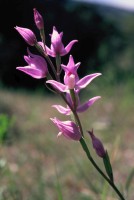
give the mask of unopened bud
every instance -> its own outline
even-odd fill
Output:
[[[34,20],[36,25],[39,30],[43,29],[44,27],[44,22],[43,18],[40,13],[36,10],[36,8],[33,9],[34,13]]]
[[[101,141],[93,134],[93,129],[92,131],[88,131],[89,135],[90,134],[92,141],[93,147],[95,150],[98,156],[104,158],[106,154],[106,150],[105,150]]]
[[[15,28],[23,38],[30,46],[34,46],[37,42],[37,40],[35,34],[29,29],[16,26]]]

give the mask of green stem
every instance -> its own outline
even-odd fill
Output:
[[[91,155],[84,139],[85,138],[81,138],[80,141],[82,147],[86,154],[88,158],[92,164],[101,175],[109,184],[114,190],[118,195],[119,196],[121,200],[125,200],[125,199],[118,189],[115,185],[103,172],[98,166],[94,160],[93,159]]]
[[[61,58],[59,54],[56,55],[56,59],[57,73],[58,79],[60,80],[61,66]]]
[[[58,78],[56,70],[51,60],[48,55],[45,55],[45,59],[46,58],[48,62],[51,67],[52,70],[55,76],[56,80],[60,79]]]
[[[70,104],[67,100],[63,93],[60,93],[61,96],[66,103],[68,105],[72,112],[75,118],[77,125],[79,126],[80,132],[82,136],[83,138],[84,136],[82,127],[78,114],[77,113],[72,106],[71,104],[70,106]]]
[[[46,45],[45,42],[46,44],[45,37],[45,33],[44,28],[40,30],[40,35],[44,46],[44,50],[47,55],[46,49]]]
[[[75,89],[70,89],[70,93],[72,100],[74,108],[75,111],[77,107],[77,105],[76,96],[74,90]]]

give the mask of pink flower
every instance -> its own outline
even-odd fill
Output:
[[[101,98],[100,96],[95,96],[97,97],[94,97],[90,99],[86,102],[82,104],[81,105],[79,101],[76,109],[76,110],[79,114],[80,113],[84,112],[94,104],[97,100]],[[71,113],[71,111],[69,107],[67,106],[68,107],[64,107],[60,105],[53,105],[52,107],[56,108],[60,113],[66,115],[70,115]],[[68,99],[70,104],[72,105],[73,108],[73,105],[71,101],[71,100]]]
[[[73,44],[77,42],[77,40],[72,40],[65,48],[62,42],[62,39],[63,33],[64,32],[58,33],[55,27],[53,27],[53,31],[51,35],[50,34],[51,38],[51,48],[48,48],[46,45],[46,49],[48,54],[49,55],[53,57],[56,57],[56,55],[64,56],[64,55],[68,54],[71,49],[73,45]]]
[[[81,135],[78,127],[74,122],[70,121],[61,121],[56,118],[51,118],[51,119],[53,122],[58,128],[60,132],[59,132],[58,136],[62,135],[63,134],[67,139],[76,140],[74,141],[79,141],[81,139]]]
[[[33,9],[34,13],[34,20],[36,25],[39,30],[44,28],[44,23],[43,18],[40,14],[36,9],[36,8]]]
[[[98,76],[102,75],[100,74],[102,73],[97,73],[88,75],[79,80],[78,73],[77,75],[77,70],[80,65],[80,62],[76,64],[75,64],[72,56],[70,55],[68,64],[67,65],[63,65],[62,63],[61,67],[64,69],[65,73],[64,80],[64,84],[61,83],[54,80],[49,80],[45,83],[49,83],[50,84],[55,88],[61,92],[69,92],[70,89],[74,89],[76,91],[74,92],[78,92],[81,89],[85,88],[92,80]]]
[[[69,86],[70,83],[67,79],[67,78],[71,78],[68,76],[66,77],[66,84],[63,84],[54,80],[49,80],[45,82],[50,84],[55,88],[61,92],[69,92],[70,89],[74,89],[76,92],[84,88],[95,78],[101,75],[101,73],[93,73],[95,74],[91,74],[86,76],[79,80],[75,82],[74,87],[75,88],[70,88],[70,84]]]
[[[27,43],[31,46],[34,46],[37,42],[37,40],[35,34],[29,29],[16,26],[15,28],[23,38],[26,42]]]
[[[98,156],[102,157],[103,158],[104,158],[106,154],[106,150],[105,150],[101,141],[93,134],[93,129],[92,131],[88,131],[89,135],[90,134],[92,141],[93,147],[95,150]]]
[[[25,61],[27,62],[28,66],[23,67],[19,67],[15,68],[17,69],[33,77],[33,78],[40,79],[46,77],[48,71],[47,66],[47,64],[44,58],[40,56],[30,53],[29,49],[28,52],[28,56],[24,56]]]

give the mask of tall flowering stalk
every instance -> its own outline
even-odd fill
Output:
[[[95,73],[87,75],[80,79],[77,71],[81,63],[79,62],[75,64],[74,59],[72,55],[69,56],[69,60],[67,65],[61,63],[61,58],[66,55],[70,52],[73,45],[79,40],[72,40],[65,48],[62,40],[63,32],[59,33],[54,25],[52,34],[50,34],[51,40],[51,44],[50,48],[46,45],[44,25],[44,21],[42,16],[35,7],[33,10],[35,24],[40,33],[41,41],[37,41],[36,37],[32,30],[25,28],[16,26],[15,28],[25,41],[28,45],[33,46],[37,49],[40,54],[36,55],[30,52],[29,47],[27,50],[28,56],[23,56],[28,66],[18,66],[16,69],[21,71],[34,78],[38,79],[45,78],[45,84],[49,89],[51,85],[51,87],[53,92],[57,93],[63,99],[66,104],[66,107],[56,104],[51,107],[56,108],[58,112],[67,116],[73,116],[73,120],[61,121],[55,117],[50,119],[59,130],[58,137],[62,135],[66,138],[70,140],[78,141],[81,145],[91,163],[100,174],[109,184],[114,190],[120,198],[122,200],[126,200],[116,186],[114,180],[114,178],[109,156],[102,143],[98,137],[91,131],[87,131],[91,138],[93,147],[95,150],[97,155],[103,159],[104,166],[106,173],[103,172],[97,164],[92,156],[86,143],[82,126],[78,113],[84,112],[94,104],[97,100],[101,98],[100,96],[95,96],[83,103],[81,103],[79,95],[80,91],[86,87],[96,78],[102,74],[100,73]],[[52,63],[51,57],[55,58],[56,62],[56,66]],[[64,74],[64,79],[62,83],[61,79],[61,74],[62,70]],[[51,75],[50,70],[52,73]]]

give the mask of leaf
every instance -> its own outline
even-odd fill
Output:
[[[111,181],[114,182],[113,175],[112,167],[110,161],[109,156],[106,150],[106,154],[104,158],[103,156],[103,162],[107,173]]]

